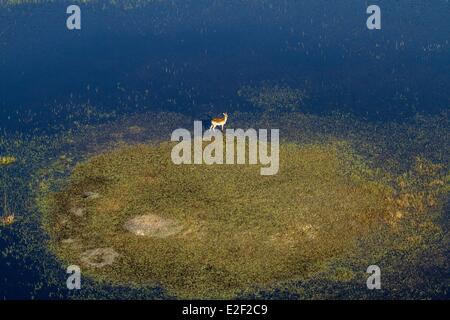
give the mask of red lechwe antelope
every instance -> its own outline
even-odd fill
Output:
[[[222,132],[225,125],[227,121],[228,115],[227,113],[223,113],[224,117],[222,118],[214,118],[211,120],[211,124],[210,131],[212,128],[213,132],[215,130],[216,126],[221,126]]]

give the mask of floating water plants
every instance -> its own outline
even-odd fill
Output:
[[[8,166],[16,162],[18,160],[14,157],[12,156],[1,156],[0,159],[0,166]]]

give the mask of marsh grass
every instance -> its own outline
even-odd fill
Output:
[[[83,266],[84,272],[97,279],[123,285],[160,285],[176,297],[197,298],[229,298],[282,282],[305,279],[326,267],[327,263],[355,250],[358,240],[367,237],[389,218],[388,206],[395,190],[389,185],[371,176],[370,171],[352,151],[346,143],[336,141],[323,144],[298,145],[291,143],[282,144],[280,152],[280,171],[278,175],[265,177],[259,174],[259,166],[249,165],[173,165],[170,158],[172,143],[141,144],[130,147],[122,147],[93,157],[75,167],[67,186],[57,193],[50,193],[41,202],[45,204],[45,226],[52,239],[52,248],[59,258],[68,263],[84,265],[80,259],[86,250],[110,246],[120,254],[112,265],[102,268]],[[123,227],[129,219],[148,214],[176,221],[183,226],[181,232],[165,237],[137,236]],[[95,192],[101,195],[98,199],[87,200],[82,197],[84,192]],[[69,213],[72,208],[86,208],[86,214],[81,217]],[[346,271],[340,273],[343,279],[351,277]]]
[[[448,117],[418,118],[403,124],[392,123],[382,126],[359,122],[345,116],[320,117],[296,113],[270,117],[232,113],[229,127],[282,128],[282,149],[280,173],[272,178],[259,175],[260,166],[175,166],[169,161],[171,144],[145,144],[149,141],[167,140],[174,128],[190,128],[193,120],[176,114],[138,114],[102,125],[87,125],[59,136],[0,139],[3,154],[14,155],[18,160],[15,165],[0,168],[0,176],[19,219],[11,228],[0,228],[0,238],[9,241],[2,251],[3,256],[16,259],[22,265],[35,267],[40,280],[32,284],[31,294],[45,292],[44,288],[52,286],[52,297],[67,297],[64,269],[70,264],[80,264],[83,272],[83,291],[68,295],[74,298],[137,298],[210,297],[331,299],[416,298],[438,298],[448,295],[449,245],[448,221],[449,155],[445,147],[449,142]],[[140,237],[126,230],[123,225],[132,218],[152,214],[184,227],[168,237]],[[382,269],[382,290],[366,290],[366,267],[377,263]],[[95,267],[84,264],[83,257],[87,257]],[[98,193],[99,197],[86,196],[85,192]],[[112,260],[107,255],[111,253],[118,253]]]

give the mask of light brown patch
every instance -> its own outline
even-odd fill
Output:
[[[147,236],[163,238],[180,233],[183,229],[183,226],[178,222],[174,220],[170,219],[166,219],[156,215],[150,214],[138,216],[129,220],[124,224],[124,228],[134,234],[140,236]]]

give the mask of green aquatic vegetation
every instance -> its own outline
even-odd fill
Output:
[[[14,157],[12,156],[1,156],[0,159],[0,166],[8,166],[16,162],[18,160]]]
[[[231,298],[244,293],[251,293],[258,289],[276,287],[279,283],[305,280],[326,269],[327,264],[356,250],[358,241],[371,237],[384,226],[388,234],[402,217],[396,215],[392,204],[402,198],[387,181],[372,179],[376,175],[355,155],[345,142],[301,145],[286,143],[280,147],[280,173],[272,177],[259,176],[257,168],[251,165],[217,166],[173,165],[170,158],[171,144],[166,143],[118,148],[95,156],[76,166],[66,186],[56,193],[46,193],[41,199],[46,230],[50,234],[52,251],[65,263],[82,265],[86,274],[96,279],[120,285],[149,286],[159,284],[171,294],[186,298]],[[341,268],[330,274],[330,279],[348,282],[355,277],[353,271]],[[99,255],[94,262],[87,262],[84,257],[96,249],[113,251],[113,257]],[[100,196],[90,200],[83,195],[87,192],[94,192]],[[83,208],[84,214],[74,214],[74,208]]]
[[[43,289],[51,286],[51,297],[122,298],[214,297],[295,297],[305,299],[345,298],[352,299],[375,298],[431,298],[445,296],[448,271],[448,227],[444,215],[449,189],[449,156],[444,147],[449,137],[448,116],[423,118],[402,124],[375,125],[340,115],[321,117],[297,113],[261,118],[256,114],[230,113],[230,127],[280,128],[284,157],[298,164],[291,179],[284,173],[264,181],[255,167],[223,168],[188,166],[174,167],[168,159],[170,144],[146,144],[150,141],[167,140],[173,128],[192,127],[192,119],[173,113],[133,115],[94,125],[79,124],[77,128],[52,136],[1,136],[0,145],[5,154],[15,155],[20,160],[19,164],[0,169],[0,179],[7,188],[10,203],[15,204],[18,220],[13,228],[0,228],[3,257],[15,259],[40,277],[30,285],[30,296],[38,296]],[[79,263],[83,271],[83,291],[69,294],[61,275],[69,263]],[[368,291],[365,286],[367,265],[379,264],[382,269],[383,292]],[[346,208],[337,199],[349,184],[356,192],[346,192],[349,211],[338,220],[339,212]],[[155,249],[156,256],[128,254],[130,243],[137,250]],[[278,205],[271,196],[283,193],[280,208],[291,214],[291,218],[277,211]],[[217,262],[220,256],[236,258],[236,263]],[[214,275],[229,282],[206,284]],[[366,208],[354,221],[350,217],[358,207]],[[270,244],[269,264],[260,258]],[[205,224],[222,230],[228,237],[208,230]],[[308,200],[303,202],[292,196],[294,191]],[[67,200],[68,207],[60,211],[53,211]],[[196,251],[200,248],[204,249],[197,255],[182,254]],[[116,187],[117,201],[110,197]],[[256,257],[237,264],[247,256]],[[332,199],[319,203],[313,199]],[[262,211],[264,219],[255,219]],[[301,176],[299,168],[308,169]],[[255,249],[257,242],[265,245]],[[166,258],[156,262],[157,256]],[[141,175],[141,166],[147,175]]]
[[[307,96],[305,91],[287,86],[282,86],[276,85],[272,86],[268,85],[263,85],[260,87],[255,87],[245,86],[238,91],[238,96],[242,97],[250,102],[251,104],[267,113],[280,113],[302,111],[303,103]]]

